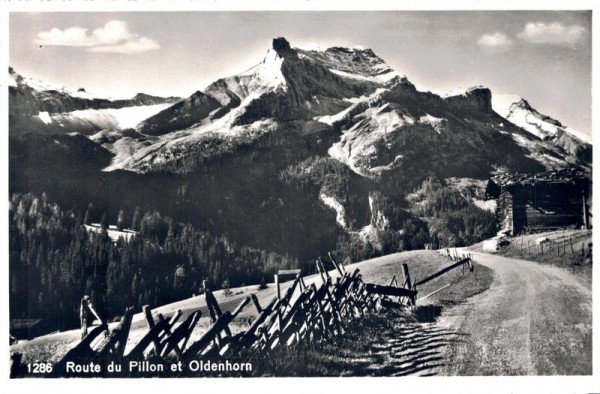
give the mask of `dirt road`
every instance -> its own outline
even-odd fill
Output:
[[[567,270],[531,262],[481,253],[474,253],[474,261],[494,270],[494,280],[489,290],[444,313],[438,323],[439,328],[456,330],[456,339],[445,352],[447,361],[440,371],[440,375],[588,375],[592,373],[592,309],[591,282],[585,283]]]

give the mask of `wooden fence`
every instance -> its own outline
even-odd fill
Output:
[[[211,291],[207,288],[204,294],[211,324],[197,339],[192,340],[193,333],[202,315],[199,309],[188,315],[183,322],[177,324],[182,317],[182,312],[178,311],[168,319],[159,313],[153,316],[148,306],[142,307],[148,330],[140,339],[131,339],[132,345],[127,346],[133,317],[133,308],[127,308],[117,327],[110,331],[106,325],[96,327],[55,365],[48,376],[60,377],[83,376],[139,377],[146,376],[192,376],[231,375],[231,371],[199,372],[195,367],[206,361],[216,363],[233,361],[258,365],[274,348],[295,346],[303,343],[327,341],[336,336],[343,335],[349,322],[384,308],[399,308],[416,305],[417,287],[461,265],[469,265],[472,271],[471,259],[467,257],[422,280],[412,280],[406,264],[402,265],[402,284],[393,277],[388,286],[364,283],[358,269],[350,273],[343,266],[330,259],[339,275],[334,279],[325,268],[324,262],[319,259],[316,264],[321,280],[318,284],[311,284],[307,286],[298,272],[280,272],[276,275],[277,295],[266,305],[261,305],[254,293],[241,300],[233,311],[223,311]],[[257,316],[246,329],[233,333],[243,325],[230,326],[234,319],[248,306],[254,306]],[[280,275],[296,274],[293,281],[282,296],[278,283]],[[86,366],[98,368],[92,371],[76,366]],[[18,366],[12,369],[18,371]]]
[[[177,326],[182,314],[180,310],[169,319],[160,314],[153,316],[147,305],[143,309],[148,331],[125,353],[134,310],[128,307],[117,327],[110,332],[106,325],[95,327],[80,343],[70,350],[65,355],[54,367],[51,376],[61,377],[80,376],[177,376],[206,375],[193,373],[189,367],[205,360],[213,362],[232,360],[255,363],[268,356],[270,350],[283,346],[294,346],[302,342],[323,341],[344,333],[348,322],[381,309],[384,305],[400,307],[401,303],[390,301],[385,294],[414,298],[416,291],[398,293],[382,291],[380,287],[363,282],[358,269],[349,274],[342,265],[335,265],[341,275],[335,279],[328,275],[321,260],[317,263],[322,279],[320,285],[312,284],[307,286],[298,274],[285,293],[274,298],[266,305],[260,305],[255,293],[243,299],[233,311],[223,311],[210,290],[204,292],[211,324],[197,340],[190,340],[201,316],[201,310],[196,310]],[[231,323],[247,306],[254,306],[258,315],[245,330],[234,334]],[[82,365],[101,365],[97,373],[72,367]]]
[[[544,242],[538,242],[528,239],[526,243],[523,237],[515,238],[513,242],[514,248],[521,251],[524,255],[531,256],[551,256],[562,257],[566,255],[570,255],[574,257],[579,257],[581,261],[588,258],[591,264],[592,246],[592,242],[588,240],[574,241],[570,235],[568,239],[566,237],[561,240],[553,240],[549,239]]]

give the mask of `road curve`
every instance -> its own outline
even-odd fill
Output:
[[[470,299],[465,303],[449,310],[442,315],[438,323],[442,327],[456,331],[456,339],[445,352],[447,361],[440,374],[447,375],[592,375],[592,303],[591,286],[564,269],[531,262],[482,253],[473,253],[475,262],[494,270],[494,280],[489,290]]]

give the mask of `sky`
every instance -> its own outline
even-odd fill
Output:
[[[274,38],[284,36],[293,47],[368,46],[398,72],[403,74],[421,90],[442,94],[455,88],[482,85],[490,88],[492,92],[517,94],[527,99],[534,108],[572,128],[591,134],[591,11],[362,11],[308,12],[270,11],[266,12],[233,12],[27,13],[11,13],[9,19],[9,63],[19,74],[75,89],[82,87],[99,96],[130,97],[139,92],[164,96],[188,96],[219,78],[239,73],[261,61]]]

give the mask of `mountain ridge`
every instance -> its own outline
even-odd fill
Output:
[[[545,140],[495,111],[494,93],[482,85],[443,96],[419,90],[406,76],[392,69],[370,49],[333,47],[318,51],[295,48],[285,39],[275,38],[261,62],[239,74],[219,79],[204,89],[174,103],[167,103],[127,129],[118,125],[88,133],[76,128],[77,133],[90,135],[91,145],[102,149],[97,161],[84,168],[87,172],[77,175],[77,169],[61,169],[68,163],[88,160],[83,152],[91,146],[80,141],[69,151],[69,135],[57,141],[65,146],[62,164],[36,163],[36,170],[44,173],[30,181],[31,174],[12,166],[18,181],[13,189],[32,187],[62,195],[66,204],[79,204],[87,197],[109,210],[120,207],[131,210],[140,204],[146,209],[158,209],[178,219],[190,221],[217,234],[226,233],[241,243],[304,257],[329,250],[343,239],[361,234],[363,244],[386,245],[378,238],[381,231],[392,242],[429,231],[425,222],[413,215],[407,196],[427,179],[469,178],[482,180],[497,172],[534,172],[573,167],[591,170],[591,146],[560,131]],[[26,141],[13,141],[22,155],[11,158],[13,164],[28,156]],[[65,116],[49,115],[51,121],[64,121]],[[71,174],[68,181],[59,178],[61,171]],[[426,238],[420,234],[419,241],[405,241],[414,246]],[[451,224],[436,222],[436,229]],[[72,201],[83,192],[86,197]],[[60,152],[61,144],[52,151]]]
[[[66,88],[47,84],[32,78],[27,78],[22,76],[9,66],[9,111],[10,133],[19,133],[42,132],[53,134],[65,134],[73,132],[77,132],[88,135],[104,129],[118,129],[124,118],[128,128],[137,125],[136,119],[142,120],[153,112],[181,100],[177,97],[162,97],[139,93],[128,99],[120,99],[98,98],[90,94],[83,88],[73,91]],[[128,108],[135,108],[135,111],[127,111]]]

